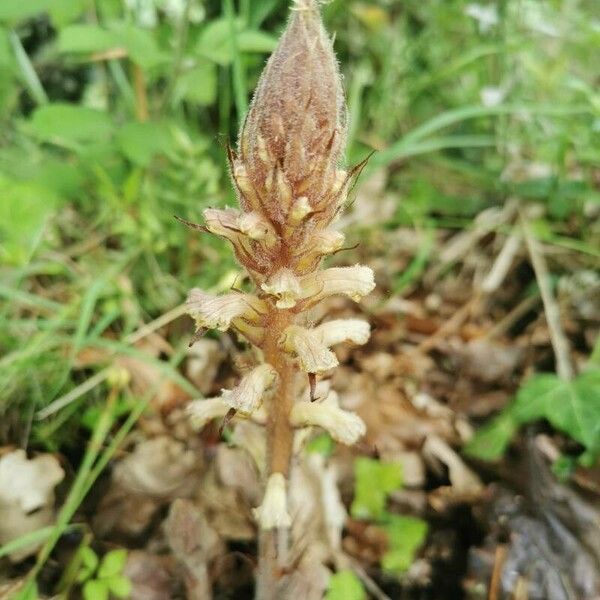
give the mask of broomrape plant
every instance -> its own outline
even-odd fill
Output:
[[[228,240],[256,290],[253,294],[234,291],[217,297],[195,288],[188,296],[188,312],[196,322],[197,337],[209,329],[234,330],[256,348],[261,363],[243,377],[236,388],[223,391],[220,397],[192,402],[189,411],[193,423],[199,428],[214,418],[232,419],[236,414],[265,426],[267,441],[267,478],[263,503],[254,511],[261,530],[258,598],[272,597],[286,543],[285,531],[292,524],[287,508],[287,486],[293,455],[295,432],[308,427],[323,427],[336,441],[353,445],[365,432],[365,425],[358,416],[339,407],[334,393],[322,399],[315,398],[316,377],[339,365],[331,346],[347,341],[365,345],[370,335],[369,323],[355,319],[331,321],[312,327],[309,310],[332,295],[345,295],[357,302],[375,287],[372,269],[362,266],[321,269],[322,259],[343,249],[344,235],[332,226],[344,206],[350,186],[362,165],[348,171],[339,167],[345,144],[346,126],[346,105],[332,41],[323,27],[316,0],[295,0],[288,26],[263,73],[241,131],[238,150],[228,150],[231,173],[241,208],[212,209],[204,210],[204,225],[187,224]]]

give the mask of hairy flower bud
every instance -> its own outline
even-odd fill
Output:
[[[311,210],[318,210],[331,218],[335,209],[336,167],[343,149],[346,127],[346,112],[340,75],[331,40],[323,26],[315,0],[296,1],[291,18],[277,48],[269,60],[260,80],[251,106],[240,135],[240,158],[234,160],[232,171],[240,192],[242,205],[248,211],[254,206],[254,198],[258,195],[263,210],[273,221],[283,223],[290,219],[296,221]],[[299,210],[299,198],[305,198],[304,207]]]

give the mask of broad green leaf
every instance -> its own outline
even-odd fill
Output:
[[[364,457],[359,457],[355,463],[355,495],[351,510],[353,516],[361,519],[378,518],[384,516],[387,497],[389,493],[401,487],[402,481],[401,465],[394,463],[385,463],[377,460]]]
[[[78,581],[83,582],[90,579],[97,569],[99,562],[98,556],[90,546],[84,546],[80,551],[81,565],[78,576]]]
[[[0,3],[0,22],[6,22],[15,24],[22,20],[38,15],[48,10],[52,5],[54,0],[2,0]]]
[[[276,9],[278,4],[278,0],[263,0],[251,4],[251,12],[249,22],[250,26],[257,29],[272,13]]]
[[[250,53],[271,53],[276,47],[278,41],[276,37],[261,31],[246,30],[239,33],[237,41],[240,51]]]
[[[383,570],[391,573],[400,574],[406,571],[414,561],[415,555],[426,539],[428,529],[428,525],[426,521],[411,516],[390,515],[389,520],[384,526],[388,536],[390,547],[389,551],[383,556],[381,563]]]
[[[102,559],[98,572],[98,578],[110,578],[121,574],[127,560],[127,551],[124,549],[119,549],[108,552]]]
[[[109,600],[109,591],[108,587],[104,581],[98,580],[90,580],[84,584],[83,590],[83,594],[84,600]]]
[[[233,60],[233,49],[228,19],[217,19],[207,25],[200,35],[196,47],[197,54],[209,59],[222,66],[228,66]],[[240,52],[255,53],[270,53],[276,46],[277,42],[276,38],[262,31],[244,30],[242,21],[236,18],[237,42]]]
[[[509,409],[510,414],[520,425],[544,417],[555,427],[589,448],[597,445],[600,432],[600,370],[591,370],[583,373],[572,380],[563,380],[553,374],[543,374],[532,377],[518,392],[514,403]]]
[[[78,18],[86,9],[90,4],[91,0],[53,0],[49,10],[49,11],[54,24],[60,27],[72,22]]]
[[[47,220],[59,202],[58,198],[50,191],[33,183],[16,181],[0,175],[0,239],[0,263],[25,264],[29,261],[35,249],[41,240]]]
[[[207,25],[201,33],[196,46],[196,52],[200,55],[211,60],[220,65],[225,66],[229,65],[233,59],[233,54],[230,36],[229,22],[225,19],[216,19]],[[241,21],[237,20],[236,25],[238,32],[241,28]]]
[[[216,101],[217,93],[217,68],[215,64],[208,61],[203,61],[191,70],[185,73],[178,79],[175,94],[176,101],[185,100],[201,106],[210,106]]]
[[[366,594],[361,582],[357,576],[351,570],[343,570],[331,576],[327,593],[324,600],[366,600]]]
[[[70,146],[76,145],[83,142],[94,142],[108,138],[112,131],[112,125],[108,113],[81,106],[55,103],[38,108],[28,124],[34,135],[44,141]]]
[[[120,23],[114,27],[114,31],[120,40],[120,42],[126,49],[131,60],[140,66],[143,70],[151,70],[169,62],[169,56],[161,50],[151,31],[132,25]]]
[[[540,419],[546,419],[557,429],[568,435],[585,446],[593,457],[600,448],[600,370],[594,367],[569,381],[561,379],[556,374],[541,374],[533,376],[519,390],[514,401],[495,419],[477,433],[465,449],[468,455],[486,460],[495,460],[502,455],[519,426]]]
[[[112,595],[116,596],[115,597],[124,599],[130,597],[132,586],[131,581],[126,577],[122,575],[111,577],[105,580],[108,587]]]
[[[518,426],[514,419],[508,414],[501,414],[483,427],[478,431],[465,447],[464,452],[469,456],[487,461],[493,461],[501,458],[518,428]]]
[[[60,160],[55,157],[50,155],[46,155],[44,160],[38,167],[36,164],[36,172],[32,174],[32,180],[39,185],[47,188],[62,197],[71,199],[80,198],[80,193],[85,181],[85,177],[80,168],[78,168],[78,163],[74,161],[70,163],[64,160]]]
[[[98,25],[90,24],[73,24],[65,27],[60,31],[58,39],[58,48],[60,52],[67,53],[88,53],[103,52],[113,48],[121,46],[120,37],[114,32],[108,30]]]
[[[121,150],[126,157],[133,162],[141,166],[147,166],[155,156],[168,153],[173,148],[173,140],[168,126],[162,123],[153,123],[149,122],[143,123],[135,122],[131,122],[122,127],[117,134],[117,142]]]

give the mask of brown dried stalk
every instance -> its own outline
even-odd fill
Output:
[[[191,419],[199,428],[212,418],[242,416],[264,425],[267,436],[266,495],[256,514],[262,533],[260,543],[258,598],[277,598],[277,580],[285,569],[286,532],[292,522],[287,510],[287,483],[292,462],[294,434],[298,428],[320,426],[338,441],[351,445],[364,434],[365,426],[358,416],[338,408],[333,396],[313,403],[316,376],[337,366],[337,359],[330,347],[344,341],[365,344],[370,334],[368,323],[358,320],[337,320],[309,328],[309,310],[326,297],[342,293],[357,301],[374,289],[373,272],[365,266],[319,269],[323,258],[342,249],[345,236],[331,227],[343,206],[356,169],[348,171],[339,168],[346,135],[346,111],[341,80],[331,40],[324,29],[315,0],[295,0],[290,21],[261,78],[241,132],[238,151],[229,150],[230,167],[241,209],[205,210],[205,225],[193,227],[227,238],[256,288],[254,295],[234,292],[215,297],[195,288],[190,294],[187,307],[200,333],[210,328],[233,329],[257,348],[263,361],[232,390],[225,390],[219,398],[195,401],[190,408]],[[306,389],[306,380],[297,376],[303,371],[308,377],[310,393]]]

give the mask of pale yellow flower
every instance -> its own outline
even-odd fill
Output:
[[[366,426],[363,420],[356,414],[342,409],[337,405],[337,395],[332,391],[325,402],[299,402],[293,406],[290,416],[290,423],[295,427],[317,426],[327,431],[333,439],[346,445],[351,445],[357,442],[366,432]]]
[[[217,329],[224,332],[232,325],[232,321],[239,318],[253,322],[257,322],[266,309],[265,303],[254,295],[235,292],[217,296],[206,293],[196,287],[190,292],[187,302],[187,312],[196,322],[197,328]]]
[[[268,294],[276,298],[276,307],[282,309],[293,308],[296,304],[302,293],[300,282],[291,270],[287,269],[280,269],[266,282],[261,285],[261,288]]]
[[[262,504],[254,510],[254,514],[261,528],[267,530],[278,528],[286,528],[291,526],[291,518],[288,512],[287,505],[287,485],[285,477],[280,473],[274,473],[269,478],[267,482],[266,489]]]
[[[254,412],[261,406],[263,398],[266,392],[274,383],[277,377],[276,371],[269,364],[261,364],[255,368],[249,373],[243,377],[238,385],[231,390],[222,390],[222,398],[228,405],[228,406],[245,415],[250,415]]]

